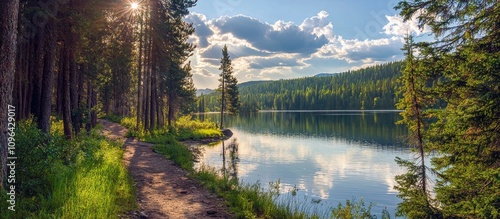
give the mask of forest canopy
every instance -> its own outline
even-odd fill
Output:
[[[240,86],[241,111],[248,112],[259,110],[353,110],[394,109],[397,101],[396,91],[398,84],[398,79],[404,64],[403,62],[392,62],[358,70],[324,76],[319,76],[285,80],[245,83],[244,86]],[[212,94],[199,96],[197,104],[197,112],[203,112],[218,111],[219,107],[216,101],[219,95],[217,92]]]

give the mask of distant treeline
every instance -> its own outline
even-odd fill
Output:
[[[396,95],[397,80],[400,76],[404,62],[397,61],[357,70],[341,73],[330,76],[321,76],[284,80],[262,82],[240,87],[241,111],[244,112],[262,110],[326,110],[395,109],[395,104],[398,99]],[[198,96],[197,107],[197,111],[201,112],[216,111],[220,110],[218,100],[220,93],[216,92],[211,94]]]

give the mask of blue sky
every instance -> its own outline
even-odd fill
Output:
[[[190,60],[194,69],[193,76],[195,86],[200,89],[217,87],[221,53],[224,43],[228,46],[230,56],[233,61],[234,73],[239,82],[258,80],[270,80],[294,78],[310,76],[325,72],[332,73],[345,71],[403,59],[402,50],[404,33],[410,32],[415,35],[427,35],[429,28],[418,29],[415,19],[404,23],[393,8],[397,4],[398,0],[313,0],[309,1],[289,0],[251,0],[199,0],[196,7],[191,8],[191,14],[184,18],[195,25],[196,32],[190,40],[198,47]]]

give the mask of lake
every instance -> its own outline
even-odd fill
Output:
[[[345,203],[346,199],[359,201],[362,197],[366,204],[371,202],[375,204],[372,208],[372,213],[379,216],[385,207],[393,218],[400,199],[396,197],[397,191],[393,189],[395,182],[394,177],[405,172],[393,161],[397,157],[408,159],[413,156],[403,140],[407,134],[405,126],[394,124],[401,118],[397,111],[262,111],[264,112],[225,117],[225,127],[231,129],[234,135],[224,143],[226,163],[223,164],[222,143],[210,146],[204,146],[204,153],[200,160],[200,164],[229,169],[244,183],[254,183],[258,181],[265,187],[270,182],[280,181],[281,191],[289,191],[294,187],[298,189],[297,196],[311,203],[320,202],[313,208],[318,211],[326,211],[330,206],[336,207],[339,202]],[[204,114],[194,116],[200,119],[210,119],[215,122],[219,121],[220,114]]]

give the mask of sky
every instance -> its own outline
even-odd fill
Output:
[[[399,0],[313,0],[309,1],[289,0],[200,0],[185,19],[197,29],[190,40],[197,47],[190,59],[193,70],[193,80],[198,89],[218,87],[219,69],[223,46],[227,45],[235,75],[239,82],[262,80],[274,80],[307,77],[322,73],[336,73],[404,59],[402,49],[405,33],[411,33],[417,37],[429,37],[429,27],[419,28],[415,18],[405,22],[393,8]]]

